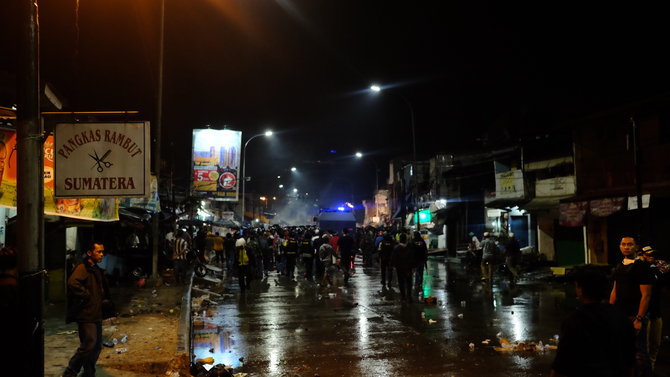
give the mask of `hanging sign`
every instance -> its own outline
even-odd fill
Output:
[[[150,195],[150,169],[149,122],[136,122],[134,123],[91,123],[57,124],[55,128],[55,143],[54,147],[55,165],[55,196],[61,198],[108,197],[146,197]]]

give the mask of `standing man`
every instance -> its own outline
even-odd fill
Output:
[[[172,257],[174,270],[175,280],[176,284],[180,284],[184,283],[186,277],[187,271],[187,255],[190,249],[189,247],[189,243],[185,237],[186,232],[182,230],[178,230],[176,238],[174,240],[173,253]]]
[[[519,266],[521,258],[521,253],[520,246],[518,242],[515,237],[514,233],[510,232],[509,235],[509,239],[505,248],[505,262],[511,274],[511,278],[510,283],[515,284],[518,278],[519,272]]]
[[[634,237],[622,237],[620,244],[620,250],[624,257],[621,263],[614,270],[614,285],[611,292],[609,302],[614,305],[625,315],[630,319],[633,324],[636,334],[635,344],[636,352],[636,357],[635,376],[651,376],[651,369],[647,349],[647,313],[650,300],[653,280],[649,269],[649,265],[636,256],[637,246]]]
[[[288,237],[284,251],[286,259],[286,270],[289,280],[294,281],[296,277],[294,276],[297,259],[298,257],[299,245],[294,233],[290,233]]]
[[[353,238],[349,234],[349,230],[344,229],[342,233],[342,237],[339,238],[337,242],[337,248],[339,252],[340,258],[340,264],[343,270],[344,276],[344,286],[347,287],[350,275],[350,271],[353,261],[353,257],[355,256],[354,247],[354,242]]]
[[[255,262],[253,259],[254,255],[247,250],[248,246],[244,237],[240,236],[235,242],[235,246],[236,252],[234,260],[237,270],[239,287],[242,294],[249,288],[252,278],[252,266]]]
[[[379,245],[379,252],[381,272],[381,279],[382,289],[387,284],[387,288],[391,289],[391,285],[392,281],[393,273],[392,267],[390,262],[392,253],[395,246],[395,241],[392,235],[387,232],[383,237],[383,239]]]
[[[424,268],[425,266],[427,269],[427,247],[425,242],[421,236],[420,232],[416,231],[415,230],[411,245],[412,252],[414,256],[416,264],[415,281],[415,287],[417,291],[422,291]]]
[[[224,240],[222,236],[217,232],[216,232],[214,236],[212,238],[212,249],[214,250],[216,257],[218,263],[222,266],[224,265]]]
[[[309,281],[313,281],[313,276],[314,256],[315,252],[314,248],[312,244],[312,239],[310,231],[305,231],[299,245],[300,253],[301,258],[305,268],[305,278]]]
[[[397,276],[401,299],[403,302],[407,300],[412,301],[411,297],[412,273],[416,264],[413,254],[407,243],[407,234],[401,232],[398,243],[394,248],[391,257],[391,265],[395,267]]]
[[[83,367],[83,377],[95,377],[95,366],[102,348],[102,320],[114,316],[113,307],[110,298],[108,283],[104,275],[104,271],[96,265],[101,262],[104,256],[104,247],[102,243],[93,242],[88,246],[87,255],[84,261],[75,267],[67,283],[69,292],[68,309],[66,323],[77,321],[80,345],[70,360],[63,376],[68,377],[75,377]]]
[[[232,233],[228,232],[223,242],[226,261],[226,267],[230,276],[231,276],[235,266],[236,252],[235,244],[236,240],[233,236]]]
[[[481,281],[491,281],[494,268],[499,251],[497,245],[488,232],[483,233],[483,241],[481,242],[482,252],[482,258],[480,266],[482,275]]]

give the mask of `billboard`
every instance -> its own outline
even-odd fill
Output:
[[[241,131],[204,129],[193,129],[192,165],[192,175],[191,196],[226,201],[238,201],[240,156],[241,146]]]
[[[55,165],[54,179],[56,198],[145,197],[150,196],[150,142],[148,122],[132,122],[130,123],[89,123],[57,124],[55,128],[55,143],[54,147]]]

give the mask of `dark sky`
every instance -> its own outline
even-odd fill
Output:
[[[414,110],[419,157],[429,157],[436,153],[470,150],[491,127],[508,127],[512,136],[536,132],[564,120],[613,105],[666,92],[670,79],[668,74],[666,9],[643,5],[582,2],[495,1],[239,0],[166,0],[164,99],[163,123],[164,155],[174,156],[177,171],[188,175],[191,129],[208,126],[243,130],[243,140],[268,128],[282,132],[271,140],[256,139],[249,144],[247,170],[257,183],[248,187],[262,192],[293,164],[301,170],[304,189],[314,192],[327,185],[337,187],[336,195],[367,197],[374,186],[374,163],[378,164],[385,176],[387,159],[411,152],[409,106],[397,94],[406,97]],[[40,1],[42,80],[52,83],[68,101],[68,110],[140,110],[147,119],[154,121],[158,66],[159,0],[63,0]],[[3,4],[9,12],[1,12],[3,49],[0,69],[11,74],[14,70],[11,5]],[[391,94],[372,96],[366,90],[373,81],[389,87]],[[350,158],[357,149],[369,153],[367,162]],[[335,164],[315,163],[335,158]]]

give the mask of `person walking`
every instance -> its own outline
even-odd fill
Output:
[[[218,263],[222,266],[225,264],[224,251],[224,239],[218,232],[214,232],[216,233],[211,237],[212,249],[214,252]]]
[[[491,282],[494,269],[499,252],[497,245],[488,232],[483,233],[484,238],[481,243],[482,251],[482,258],[480,266],[481,270],[482,276],[481,280]]]
[[[333,286],[333,281],[331,275],[335,272],[333,271],[336,258],[336,254],[329,242],[330,238],[331,238],[329,234],[326,234],[322,237],[323,241],[318,250],[318,254],[319,258],[323,271],[321,279],[321,287],[329,287]]]
[[[306,231],[303,236],[301,242],[300,240],[299,249],[300,255],[305,269],[305,273],[304,275],[307,281],[313,281],[314,252],[312,241],[311,233],[308,231]]]
[[[354,246],[354,239],[350,235],[348,229],[344,229],[341,236],[337,242],[337,251],[339,252],[340,260],[340,264],[343,270],[344,278],[344,285],[345,287],[349,285],[348,282],[350,277],[350,273],[355,255]]]
[[[637,245],[633,237],[626,236],[622,238],[619,246],[624,258],[616,267],[613,274],[614,284],[610,294],[609,302],[617,307],[622,313],[628,317],[633,324],[636,334],[635,343],[636,355],[635,376],[651,376],[651,368],[647,347],[647,326],[648,320],[647,313],[650,299],[653,280],[648,264],[636,256]]]
[[[407,235],[403,232],[399,237],[399,243],[395,246],[391,255],[391,264],[396,270],[401,299],[403,302],[407,300],[411,302],[412,273],[415,269],[416,263],[413,253],[407,243]]]
[[[175,282],[177,284],[183,284],[186,278],[187,270],[187,255],[190,250],[188,241],[185,237],[185,232],[182,230],[178,230],[177,235],[174,240],[173,251],[172,257],[174,270]]]
[[[416,231],[415,230],[411,244],[412,253],[414,257],[416,269],[415,274],[415,289],[422,292],[423,286],[423,280],[424,268],[427,268],[427,247],[425,242],[421,236],[420,232]]]
[[[393,270],[391,264],[391,256],[394,248],[396,244],[392,234],[386,233],[383,238],[379,245],[379,252],[381,272],[381,279],[382,289],[386,284],[390,290],[393,276]]]
[[[505,262],[509,271],[511,275],[510,283],[515,284],[517,281],[519,274],[521,257],[521,253],[520,246],[518,242],[515,237],[514,233],[510,232],[508,235],[509,238],[505,248]]]
[[[233,236],[232,233],[228,232],[223,240],[223,245],[226,262],[226,269],[231,276],[235,266],[236,253],[236,249],[235,244],[236,240]]]
[[[109,287],[104,270],[98,267],[98,263],[102,262],[105,250],[103,243],[93,242],[88,247],[85,260],[76,266],[67,282],[68,292],[68,309],[66,323],[77,322],[80,344],[66,367],[63,377],[76,377],[83,367],[83,377],[94,377],[97,370],[95,366],[102,348],[102,321],[115,315],[112,302],[110,296]]]
[[[296,239],[295,234],[290,233],[284,249],[284,252],[286,260],[286,274],[290,281],[295,281],[295,269],[298,256],[299,246],[298,242]]]
[[[235,241],[235,248],[236,250],[234,262],[237,269],[238,281],[241,293],[244,293],[250,286],[252,278],[252,265],[254,264],[253,253],[249,252],[247,248],[248,246],[245,238],[241,237]]]

